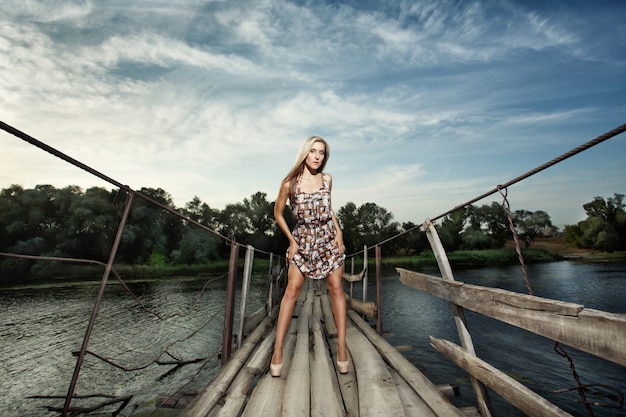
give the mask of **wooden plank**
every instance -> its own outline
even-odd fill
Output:
[[[229,389],[228,394],[224,399],[224,403],[219,411],[216,415],[218,417],[238,417],[240,414],[247,400],[247,392],[250,385],[256,376],[242,369],[234,380]]]
[[[347,330],[347,343],[355,366],[359,371],[355,373],[357,377],[359,400],[359,412],[361,417],[380,416],[404,416],[404,410],[393,380],[382,359],[378,353],[363,334],[355,327],[351,326]]]
[[[463,417],[462,413],[442,396],[437,387],[424,375],[403,356],[398,352],[385,340],[379,335],[362,319],[354,311],[349,311],[348,316],[371,342],[389,365],[395,369],[429,406],[437,416],[452,416]]]
[[[222,408],[216,413],[216,417],[238,417],[241,413],[247,401],[249,388],[256,376],[266,370],[271,359],[271,355],[273,351],[273,343],[275,339],[275,328],[261,343],[257,344],[257,347],[251,356],[245,368],[241,370],[231,385],[229,389]]]
[[[310,359],[311,379],[311,417],[343,416],[346,414],[336,382],[332,383],[335,378],[335,370],[331,363],[331,359],[328,352],[319,321],[320,320],[316,318],[312,320],[311,327],[313,335],[313,353]]]
[[[406,417],[437,417],[427,404],[423,400],[392,367],[390,368],[390,372],[394,381],[396,388],[401,399],[401,401]]]
[[[352,359],[348,374],[341,374],[337,373],[337,381],[343,400],[344,405],[348,416],[353,417],[359,417],[358,387]],[[337,343],[336,339],[337,335],[336,326],[331,307],[330,299],[326,291],[321,298],[321,304],[325,325],[327,342],[331,352],[333,363],[336,363],[337,357]],[[346,326],[353,326],[352,322],[348,321]],[[348,348],[348,356],[350,352]]]
[[[343,273],[343,279],[347,281],[352,283],[362,281],[365,275],[366,269],[363,269],[360,273],[356,274],[351,274]]]
[[[242,346],[233,354],[231,358],[221,369],[208,385],[183,411],[179,417],[195,417],[206,416],[217,402],[227,391],[229,386],[251,354],[259,341],[268,331],[272,326],[277,310],[276,308],[265,320],[244,340]]]
[[[337,333],[336,324],[334,320],[330,298],[326,292],[324,296],[320,299],[324,320],[324,324],[327,337],[337,337]]]
[[[441,353],[453,361],[460,367],[478,379],[528,416],[535,417],[572,417],[571,415],[532,391],[522,384],[485,362],[464,350],[460,347],[448,341],[435,338],[430,336],[431,344]]]
[[[368,318],[372,319],[372,318],[376,317],[376,304],[373,302],[363,301],[353,298],[346,294],[346,301],[348,306],[352,309],[358,312],[364,314]]]
[[[243,332],[244,337],[248,335],[262,320],[267,314],[265,305],[249,316],[245,317]]]
[[[268,372],[262,376],[251,395],[243,412],[241,417],[276,417],[280,416],[284,388],[286,379],[285,375],[290,366],[295,345],[297,321],[292,320],[286,335],[284,343],[283,364],[283,372],[281,377],[272,377]],[[269,363],[265,367],[269,367]]]
[[[401,282],[414,288],[424,291],[468,309],[540,335],[621,365],[626,367],[626,315],[610,313],[586,308],[580,305],[498,289],[463,283],[458,281],[450,282],[437,277],[398,268]]]
[[[287,381],[285,386],[281,416],[296,417],[300,416],[307,417],[310,415],[310,382],[309,351],[309,322],[312,312],[314,293],[313,287],[309,284],[306,289],[306,296],[298,318],[297,327],[296,345],[292,363],[287,375]]]
[[[246,366],[246,371],[255,375],[260,374],[267,370],[273,353],[273,348],[276,334],[275,327],[266,338],[262,341],[260,345],[253,353]]]
[[[479,411],[476,407],[470,406],[468,407],[461,407],[460,409],[463,413],[465,417],[481,417],[481,415]]]

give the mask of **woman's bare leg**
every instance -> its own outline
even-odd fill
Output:
[[[338,341],[337,350],[337,360],[342,362],[348,360],[348,356],[346,346],[346,300],[343,288],[343,273],[342,268],[337,268],[327,277],[327,283],[332,303],[332,308],[337,330],[337,337]]]
[[[276,334],[273,356],[271,362],[273,364],[281,364],[282,360],[284,339],[292,317],[295,303],[299,295],[304,282],[304,278],[300,270],[294,265],[290,263],[288,271],[288,282],[281,302],[277,321]]]

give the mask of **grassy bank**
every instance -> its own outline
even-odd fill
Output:
[[[521,249],[526,264],[557,261],[566,259],[584,262],[607,262],[626,263],[626,252],[618,252],[610,254],[598,251],[581,249],[569,244],[562,238],[539,238],[528,248]],[[229,260],[220,260],[204,265],[116,265],[116,271],[125,279],[151,279],[187,276],[197,276],[205,274],[226,274],[229,264]],[[0,285],[6,286],[30,283],[79,281],[101,279],[103,271],[101,266],[61,265],[51,274],[36,274],[26,277],[12,277],[0,276]],[[452,267],[478,267],[494,265],[512,265],[520,263],[513,241],[506,243],[504,248],[491,250],[469,251],[455,251],[447,254]],[[417,270],[438,267],[432,251],[425,251],[419,255],[401,256],[384,256],[381,261],[382,268],[400,267]],[[265,275],[269,267],[268,259],[261,258],[254,261],[253,274]],[[355,270],[361,270],[363,258],[359,256],[355,261]],[[370,271],[375,268],[375,259],[370,251],[369,262]],[[243,257],[239,263],[239,275],[243,268]],[[352,261],[347,260],[349,269]]]
[[[500,249],[473,251],[455,251],[447,254],[450,264],[454,267],[475,267],[499,265],[509,265],[519,263],[518,254],[514,248],[504,248]],[[393,267],[400,267],[419,270],[425,268],[436,267],[437,263],[434,254],[430,251],[426,251],[419,255],[407,256],[390,256],[381,258],[381,266],[386,268]],[[525,263],[551,262],[557,261],[565,259],[558,254],[552,253],[545,250],[532,248],[522,250]],[[370,258],[368,262],[370,269],[374,266],[374,259]],[[357,261],[356,265],[362,268],[362,263]]]
[[[565,260],[574,260],[584,262],[607,262],[626,263],[626,252],[607,253],[599,251],[578,248],[574,245],[568,243],[561,237],[555,238],[539,238],[528,248],[520,248],[526,264],[550,262]],[[491,250],[455,251],[447,253],[448,259],[453,267],[479,267],[497,265],[512,265],[519,264],[519,258],[513,241],[508,241],[504,248]],[[399,267],[410,269],[417,269],[437,267],[436,260],[432,251],[425,251],[419,255],[403,256],[389,256],[381,258],[381,266],[386,268]],[[355,269],[359,271],[362,267],[362,259],[355,259]],[[374,259],[370,254],[368,263],[371,270],[374,266]]]

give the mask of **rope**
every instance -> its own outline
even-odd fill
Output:
[[[528,276],[527,269],[525,264],[518,237],[514,224],[510,208],[510,205],[507,198],[508,190],[504,188],[504,193],[501,189],[500,192],[503,197],[503,201],[502,205],[506,212],[509,223],[509,226],[515,243],[515,247],[521,267],[526,286],[530,295],[534,295],[534,292],[530,283]]]

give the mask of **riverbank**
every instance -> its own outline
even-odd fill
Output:
[[[522,247],[524,262],[528,264],[569,260],[593,263],[626,263],[626,252],[609,253],[579,248],[565,241],[562,236],[552,238],[537,238],[529,248]],[[116,272],[126,280],[131,279],[150,280],[184,276],[213,275],[218,276],[223,274],[225,280],[229,265],[229,260],[218,260],[206,265],[116,265]],[[491,266],[514,265],[519,263],[519,258],[512,239],[500,249],[448,252],[448,258],[452,266],[473,268]],[[52,276],[7,277],[0,275],[0,286],[10,286],[39,283],[65,283],[73,281],[101,280],[103,267],[72,265]],[[432,251],[425,251],[418,255],[400,256],[383,256],[381,266],[387,268],[401,267],[416,270],[437,267],[436,260]],[[260,257],[254,260],[253,275],[265,275],[269,267],[269,260]],[[362,270],[363,258],[361,254],[355,258],[355,270]],[[370,251],[368,262],[370,270],[374,270],[376,261]],[[243,269],[243,259],[240,259],[239,271]],[[347,261],[348,271],[351,267],[350,257]]]
[[[611,253],[607,253],[599,250],[587,249],[582,249],[570,243],[566,242],[564,237],[542,237],[535,240],[531,246],[532,248],[544,250],[552,253],[557,254],[565,259],[572,260],[579,260],[587,262],[626,262],[626,252],[623,251]],[[514,242],[511,240],[506,243],[505,247],[514,247]]]

